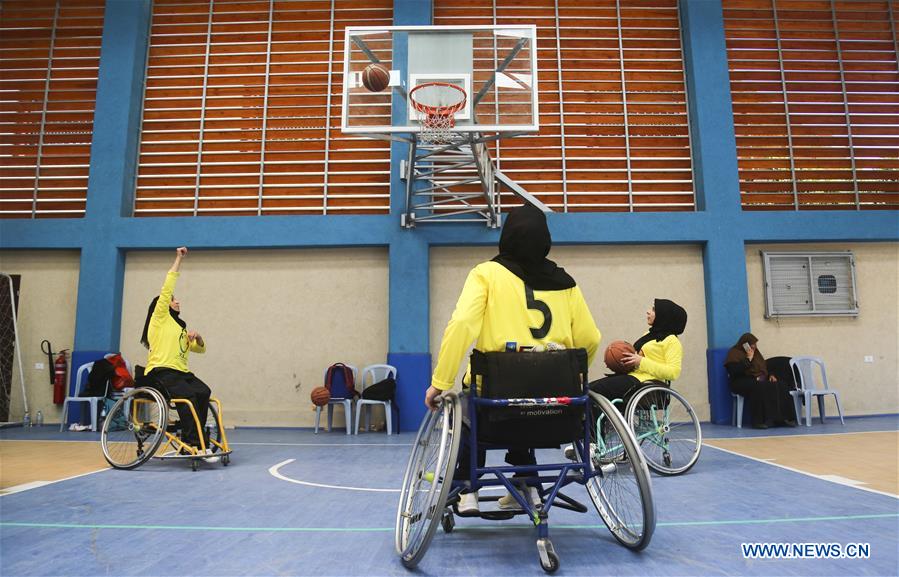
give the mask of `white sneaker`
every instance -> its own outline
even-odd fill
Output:
[[[563,453],[564,457],[569,460],[573,461],[577,460],[577,454],[575,448],[573,444],[569,444],[564,448]]]
[[[460,493],[460,500],[457,506],[459,513],[462,514],[479,513],[478,492]]]
[[[210,455],[203,458],[204,461],[208,463],[216,463],[221,461],[221,457],[212,453],[211,449],[206,449],[205,452],[206,455]]]
[[[521,507],[519,503],[511,493],[508,493],[497,501],[500,509],[505,510],[521,510]],[[537,488],[529,485],[528,489],[530,504],[533,506],[539,505],[541,501]],[[525,500],[528,500],[528,496],[524,496]]]

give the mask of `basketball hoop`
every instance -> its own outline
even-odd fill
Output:
[[[417,115],[417,119],[421,125],[419,140],[425,143],[441,144],[451,141],[452,130],[455,126],[455,114],[464,108],[467,101],[467,95],[465,89],[458,85],[444,82],[427,82],[415,86],[409,93],[409,99]]]

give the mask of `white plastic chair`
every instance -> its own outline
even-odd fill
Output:
[[[744,404],[744,396],[732,392],[733,402],[732,424],[738,428],[742,428],[742,424]]]
[[[841,409],[839,392],[829,388],[824,362],[821,358],[810,356],[799,356],[790,358],[790,368],[798,375],[796,382],[798,388],[790,392],[793,397],[795,412],[801,423],[801,403],[800,399],[804,399],[806,426],[811,426],[811,401],[813,396],[818,398],[819,416],[823,424],[825,417],[824,395],[834,395],[837,409],[839,413],[841,424],[845,425],[842,409]],[[814,365],[819,366],[822,388],[816,388]]]
[[[87,378],[95,362],[91,362],[80,365],[77,371],[74,390],[74,396],[67,396],[64,401],[60,428],[60,432],[64,430],[66,425],[69,403],[88,403],[91,419],[91,431],[97,431],[97,412],[98,403],[102,402],[109,394],[111,383],[107,382],[104,396],[83,397],[79,396],[83,388],[87,382]],[[116,398],[125,393],[128,389],[120,391],[115,391],[111,398]],[[129,362],[125,360],[126,366],[130,374],[134,374]]]
[[[341,405],[344,407],[346,424],[346,434],[351,436],[352,432],[353,396],[351,395],[347,397],[333,397],[328,401],[327,424],[328,432],[332,431],[333,410],[335,405]],[[316,406],[315,434],[318,433],[322,410],[322,406]],[[354,382],[358,380],[358,371],[356,367],[348,364],[346,366],[351,369]],[[328,367],[323,372],[323,385],[327,375]]]
[[[355,435],[359,433],[360,415],[365,411],[365,429],[368,430],[371,413],[371,408],[376,405],[383,405],[385,410],[386,430],[388,435],[392,435],[392,400],[385,401],[360,398],[356,404],[355,429]],[[367,365],[362,372],[361,382],[363,394],[366,387],[390,377],[396,379],[397,369],[391,365],[383,364]],[[371,376],[370,381],[367,377]]]

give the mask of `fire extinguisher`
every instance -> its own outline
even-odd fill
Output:
[[[54,364],[55,372],[53,402],[56,404],[62,404],[66,396],[65,385],[66,387],[66,378],[68,370],[68,364],[66,356],[67,348],[59,352]]]

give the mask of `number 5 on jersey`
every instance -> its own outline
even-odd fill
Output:
[[[531,335],[535,339],[544,339],[549,332],[552,324],[552,315],[549,306],[543,301],[535,299],[533,290],[529,286],[525,285],[525,291],[527,306],[528,309],[532,309],[541,312],[544,318],[543,324],[538,328],[530,328]]]

